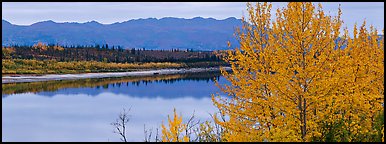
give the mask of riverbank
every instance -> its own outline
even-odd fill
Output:
[[[91,73],[69,74],[55,74],[33,75],[13,75],[3,76],[2,79],[2,84],[9,83],[35,82],[41,81],[62,80],[86,79],[89,78],[100,78],[115,77],[136,76],[147,76],[158,75],[179,74],[189,73],[206,72],[211,72],[220,71],[220,67],[214,67],[210,68],[191,68],[171,69],[167,69],[151,70],[143,71],[123,72],[119,72],[97,73]],[[224,67],[226,71],[227,70],[231,70],[231,68],[229,67]]]
[[[209,61],[195,62],[143,62],[121,63],[108,62],[90,61],[63,61],[51,60],[17,59],[2,59],[2,75],[13,74],[67,74],[90,73],[118,72],[126,72],[147,70],[156,69],[169,69],[192,68],[205,68],[210,67],[227,66],[224,62]]]

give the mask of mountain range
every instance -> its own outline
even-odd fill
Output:
[[[119,46],[126,48],[141,48],[157,50],[164,49],[189,49],[206,51],[209,50],[220,50],[229,49],[227,46],[227,41],[231,42],[232,46],[239,46],[234,35],[236,27],[241,27],[242,24],[241,19],[237,19],[233,17],[221,20],[210,18],[197,17],[190,19],[167,17],[159,19],[154,18],[140,19],[135,19],[123,22],[119,22],[111,24],[102,24],[94,21],[83,23],[70,22],[58,23],[50,20],[48,21],[38,22],[28,26],[24,26],[12,24],[6,20],[2,20],[2,46],[16,45],[32,45],[41,42],[49,44],[70,45],[100,45],[104,44]]]

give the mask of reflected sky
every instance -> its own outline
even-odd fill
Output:
[[[91,96],[96,96],[103,92],[109,92],[115,94],[130,94],[131,97],[139,97],[154,98],[161,97],[165,99],[175,98],[180,97],[186,97],[201,98],[208,97],[208,94],[214,93],[219,90],[214,84],[214,80],[202,81],[204,80],[199,81],[195,80],[180,79],[172,82],[165,83],[161,81],[142,81],[132,82],[112,83],[98,86],[94,87],[78,88],[69,88],[61,89],[57,91],[53,92],[45,92],[47,91],[36,93],[43,96],[53,96],[59,94],[63,94],[67,95],[72,94],[85,94]]]
[[[217,109],[213,106],[210,95],[220,91],[211,80],[179,80],[171,83],[157,82],[125,83],[121,83],[118,87],[117,83],[111,84],[107,86],[75,88],[65,88],[52,92],[43,91],[35,93],[23,93],[13,94],[2,98],[2,141],[120,141],[118,134],[113,133],[114,126],[109,125],[116,119],[123,108],[128,109],[131,107],[130,113],[131,117],[128,126],[128,141],[144,141],[144,124],[146,124],[146,129],[153,128],[153,136],[156,128],[160,128],[162,121],[167,122],[167,115],[173,115],[173,108],[176,108],[178,113],[183,115],[184,122],[194,113],[198,120],[211,120],[209,113],[213,114]],[[220,83],[225,80],[220,79]]]

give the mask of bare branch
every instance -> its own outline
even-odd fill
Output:
[[[127,142],[126,133],[126,126],[130,119],[130,115],[127,113],[131,110],[131,106],[127,112],[125,108],[123,108],[123,112],[121,112],[115,122],[111,123],[111,125],[115,127],[115,131],[114,129],[113,133],[116,133],[120,135],[121,137],[121,141]]]

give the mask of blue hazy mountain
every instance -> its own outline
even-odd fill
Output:
[[[100,44],[119,45],[125,48],[167,49],[173,49],[177,48],[182,49],[207,50],[218,50],[229,49],[227,46],[227,41],[231,42],[233,46],[238,46],[234,33],[236,27],[241,27],[241,19],[237,19],[233,17],[221,20],[217,20],[212,18],[207,18],[197,17],[190,19],[168,17],[159,19],[153,18],[131,20],[112,24],[102,24],[94,21],[83,23],[57,23],[53,21],[48,21],[38,22],[28,26],[14,25],[2,19],[2,45],[11,45],[15,44],[22,45],[32,45],[40,41],[44,43],[66,45],[91,45]]]

